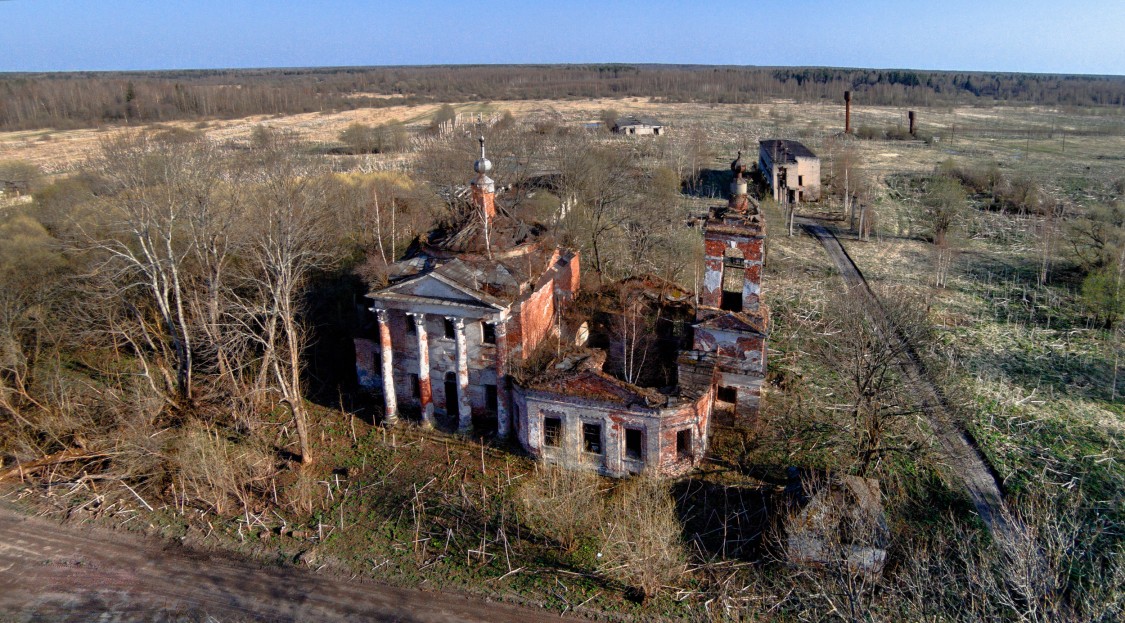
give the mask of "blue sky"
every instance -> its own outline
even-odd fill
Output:
[[[461,2],[426,0],[391,2],[359,0],[252,1],[228,0],[0,0],[0,71],[98,70],[415,64],[640,62],[791,66],[795,65],[1109,74],[1125,74],[1125,0],[1078,0],[1071,2],[1032,0],[810,0],[723,2],[542,0]]]

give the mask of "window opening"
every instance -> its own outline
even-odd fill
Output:
[[[722,290],[720,308],[729,311],[742,311],[742,295],[745,278],[745,260],[743,252],[736,247],[728,247],[724,252],[722,282]]]
[[[458,395],[459,386],[455,373],[451,371],[446,373],[444,382],[446,406],[447,413],[457,413],[459,400]]]
[[[602,454],[602,425],[593,423],[583,423],[583,434],[585,451],[591,453],[598,454]]]
[[[718,389],[717,396],[718,400],[730,403],[737,403],[737,389],[733,387],[720,386]]]
[[[642,460],[644,432],[639,429],[625,429],[625,454],[627,458],[637,460]]]
[[[485,384],[485,390],[486,408],[490,414],[495,414],[498,412],[498,399],[497,386],[493,384]]]
[[[562,437],[562,422],[560,418],[554,417],[545,417],[543,426],[544,446],[556,447],[560,445]]]
[[[677,432],[676,441],[677,456],[681,459],[692,459],[692,440],[691,429],[684,429]]]

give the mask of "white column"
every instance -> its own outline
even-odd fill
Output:
[[[381,371],[385,404],[385,424],[392,425],[397,423],[398,417],[393,374],[393,358],[391,337],[389,328],[387,311],[383,309],[375,309],[379,328],[380,344]]]
[[[508,403],[509,399],[507,377],[507,365],[508,351],[506,337],[506,319],[499,319],[495,325],[496,347],[495,353],[496,359],[497,417],[497,437],[502,440],[507,438],[512,425],[510,421]]]
[[[418,356],[418,363],[419,395],[422,419],[422,425],[426,428],[432,428],[434,424],[433,416],[434,412],[432,388],[430,373],[428,338],[425,322],[425,314],[419,313],[411,313],[415,328],[417,338]]]
[[[472,423],[471,416],[471,405],[468,394],[469,377],[467,357],[467,347],[464,326],[464,319],[459,317],[450,317],[449,320],[453,323],[455,331],[456,357],[458,388],[458,432],[466,433],[470,431]],[[447,396],[447,410],[451,410],[451,405],[449,405]]]

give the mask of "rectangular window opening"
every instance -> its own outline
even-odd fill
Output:
[[[692,458],[692,438],[691,429],[684,429],[677,432],[676,439],[676,449],[678,458],[684,460]]]
[[[496,328],[494,324],[485,322],[481,322],[482,336],[482,342],[486,344],[496,344]]]
[[[583,423],[583,432],[584,448],[586,452],[597,454],[602,454],[602,425],[593,423]]]
[[[489,413],[494,414],[498,413],[498,399],[497,386],[492,384],[487,384],[483,387],[485,388],[485,394],[486,408]]]
[[[407,334],[416,334],[417,332],[414,316],[407,314],[405,317],[405,329]]]
[[[626,458],[637,460],[643,459],[643,448],[644,432],[639,429],[625,429],[625,452]]]
[[[729,291],[724,290],[721,295],[720,309],[728,311],[738,312],[742,311],[742,293]]]
[[[455,337],[455,329],[453,320],[449,318],[445,318],[443,322],[444,322],[444,334],[445,338],[452,339]]]
[[[454,414],[459,412],[459,402],[458,395],[459,385],[455,373],[451,372],[447,372],[444,380],[445,402],[446,411],[450,414]]]
[[[553,417],[546,417],[543,421],[544,446],[557,447],[561,444],[562,434],[562,423],[561,418]]]
[[[409,374],[410,385],[411,387],[412,397],[416,399],[420,398],[420,380],[418,374]]]
[[[730,403],[737,403],[737,388],[732,387],[720,386],[717,392],[717,400]]]

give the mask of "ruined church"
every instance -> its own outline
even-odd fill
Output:
[[[633,474],[672,475],[689,471],[703,459],[715,421],[750,427],[756,422],[766,364],[767,310],[760,297],[766,226],[755,202],[749,197],[741,155],[732,164],[731,197],[726,205],[712,207],[703,225],[705,266],[702,292],[693,293],[653,276],[637,276],[615,285],[618,297],[581,291],[579,253],[558,245],[547,228],[511,217],[498,198],[482,137],[479,157],[473,165],[476,175],[469,185],[471,207],[462,223],[430,232],[387,270],[386,285],[366,295],[365,328],[355,339],[357,377],[360,387],[381,399],[387,425],[409,417],[425,427],[441,427],[514,440],[533,457],[617,477]]]

